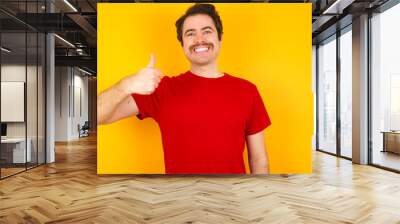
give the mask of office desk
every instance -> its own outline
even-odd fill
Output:
[[[1,139],[1,148],[2,152],[1,153],[2,159],[6,159],[6,163],[20,163],[31,162],[31,146],[32,142],[30,138],[26,138],[28,143],[26,149],[26,155],[25,152],[25,138],[7,138],[5,139]]]
[[[382,152],[390,152],[400,154],[400,132],[388,131],[384,132],[380,132],[383,133],[383,148]]]

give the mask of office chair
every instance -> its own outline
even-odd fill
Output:
[[[79,132],[79,138],[82,137],[87,137],[89,134],[90,124],[89,126],[89,121],[85,121],[84,125],[81,127],[79,127],[81,125],[78,125]]]

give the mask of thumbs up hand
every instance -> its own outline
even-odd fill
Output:
[[[154,54],[150,54],[150,60],[147,66],[147,68],[154,68],[155,64],[155,59]]]
[[[121,80],[118,85],[120,89],[129,94],[135,93],[140,94],[147,95],[153,93],[158,86],[163,76],[161,71],[155,68],[155,58],[153,54],[151,54],[149,63],[146,67],[141,69],[135,74],[127,77]]]

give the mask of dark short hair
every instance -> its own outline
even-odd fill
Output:
[[[211,17],[217,30],[219,39],[220,41],[223,33],[223,28],[221,20],[219,15],[214,6],[215,5],[209,4],[203,4],[197,3],[189,8],[184,15],[183,15],[177,20],[175,24],[177,32],[177,38],[181,43],[183,46],[182,34],[184,21],[185,21],[187,17],[192,16],[198,14],[203,14],[207,15]]]

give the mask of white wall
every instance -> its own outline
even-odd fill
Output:
[[[1,81],[17,81],[26,82],[25,77],[26,73],[26,69],[25,65],[13,64],[6,64],[1,66]],[[36,113],[31,113],[31,111],[36,111],[36,105],[37,107],[36,98],[36,88],[27,88],[27,98],[28,96],[27,103],[30,104],[30,108],[27,114],[27,118],[28,122],[35,122],[36,124],[37,117]],[[25,137],[25,122],[7,122],[7,137]],[[36,66],[27,66],[27,71],[29,86],[36,86],[36,80],[31,77],[31,75],[36,76]],[[28,126],[28,137],[30,137],[29,134],[34,132],[36,137],[36,125],[29,123]],[[7,110],[7,108],[2,108],[2,110]],[[30,128],[31,127],[34,129],[30,130]]]
[[[68,112],[69,104],[69,95],[68,97],[70,79],[69,68],[65,67],[56,67],[55,70],[55,141],[68,141],[68,130],[69,126],[68,124],[69,110]]]
[[[88,121],[88,77],[86,76],[84,77],[80,75],[83,74],[78,71],[79,70],[74,70],[75,75],[74,76],[74,97],[73,97],[75,101],[74,104],[74,109],[75,113],[73,113],[74,116],[72,120],[72,127],[71,133],[73,136],[78,137],[79,133],[78,132],[78,124],[83,125],[85,121]],[[75,72],[79,72],[78,74]],[[80,109],[81,111],[78,110]]]
[[[56,125],[55,141],[68,141],[79,138],[78,128],[78,124],[83,125],[88,119],[88,78],[81,72],[75,68],[69,67],[56,67],[56,77],[55,108],[55,121]]]

